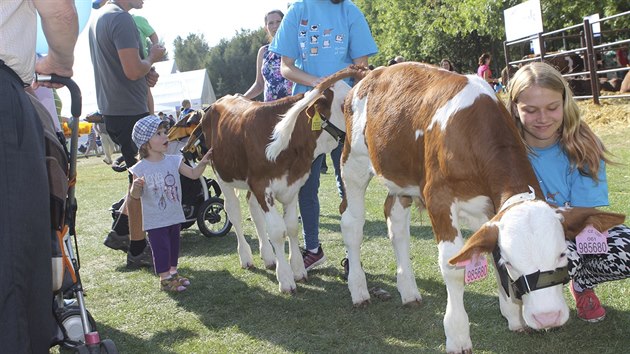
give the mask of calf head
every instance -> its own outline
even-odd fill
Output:
[[[522,297],[522,316],[528,326],[535,329],[541,329],[561,326],[569,319],[568,308],[564,299],[562,285],[568,281],[567,264],[568,265],[566,239],[574,240],[576,235],[586,226],[590,224],[600,231],[606,230],[613,226],[622,223],[625,217],[620,214],[605,212],[590,208],[555,208],[542,201],[527,201],[513,205],[490,220],[469,238],[460,252],[448,262],[454,264],[472,258],[474,254],[484,252],[493,253],[498,271],[501,275],[501,268],[505,268],[511,288],[505,287],[507,295],[518,298]]]
[[[348,84],[343,81],[338,81],[333,85],[324,91],[321,98],[316,101],[313,105],[308,108],[306,112],[309,117],[313,117],[315,111],[321,116],[322,122],[322,131],[317,139],[317,143],[314,154],[315,157],[324,153],[329,153],[338,146],[340,140],[344,140],[346,131],[345,120],[343,110],[343,104],[347,95],[351,88]]]

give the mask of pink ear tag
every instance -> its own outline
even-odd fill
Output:
[[[609,250],[608,251],[608,247],[607,240],[608,232],[601,233],[591,225],[588,225],[577,235],[575,240],[578,254],[607,254]]]
[[[470,261],[458,262],[456,266],[465,266],[465,285],[476,281],[483,280],[487,276],[488,270],[487,258],[483,255],[479,255],[475,254]]]

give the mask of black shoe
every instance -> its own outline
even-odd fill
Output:
[[[347,281],[348,280],[349,270],[348,258],[346,257],[344,257],[341,262],[341,266],[343,267],[343,272],[341,275],[341,277],[342,279]]]
[[[130,252],[127,252],[127,269],[135,269],[143,267],[153,268],[153,260],[152,251],[149,243],[147,242],[145,249],[139,254],[137,256],[133,256]]]
[[[115,231],[113,230],[109,232],[104,242],[103,241],[104,245],[112,249],[116,250],[120,250],[124,252],[128,252],[130,242],[129,235],[120,235]]]

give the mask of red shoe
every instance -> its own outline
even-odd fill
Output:
[[[598,298],[592,289],[586,289],[581,292],[576,291],[573,286],[573,280],[570,283],[570,290],[576,302],[577,313],[579,318],[585,321],[593,323],[598,322],[604,319],[606,315],[606,310],[602,307]]]
[[[308,271],[324,263],[326,258],[322,249],[321,244],[318,248],[317,253],[313,253],[307,250],[306,249],[302,250],[302,254],[305,268]]]

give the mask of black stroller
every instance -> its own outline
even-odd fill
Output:
[[[190,179],[182,175],[180,179],[182,187],[182,205],[186,221],[181,224],[182,231],[197,223],[199,229],[204,236],[209,237],[227,235],[231,229],[232,225],[224,208],[224,202],[221,198],[221,189],[215,180],[203,176],[197,180]],[[181,120],[169,130],[169,141],[168,154],[178,154],[187,141],[192,131],[200,121],[203,111],[193,111]],[[120,212],[125,199],[124,197],[112,205],[111,209],[113,221],[112,231],[119,235],[129,235],[128,217]],[[199,157],[199,154],[183,153],[185,163],[192,166]],[[113,165],[113,169],[118,172],[126,171],[124,161]]]
[[[108,339],[101,340],[97,331],[95,321],[85,306],[84,293],[79,273],[80,265],[76,232],[75,228],[76,220],[77,202],[75,197],[76,167],[78,140],[78,128],[82,102],[81,93],[75,82],[70,79],[53,75],[38,75],[37,80],[64,84],[69,89],[72,101],[71,108],[72,113],[70,151],[68,151],[63,133],[56,133],[53,127],[50,115],[38,109],[46,137],[47,162],[51,197],[51,221],[56,232],[52,248],[53,302],[52,309],[57,324],[57,328],[51,339],[51,346],[60,345],[77,353],[118,353],[114,342]]]

